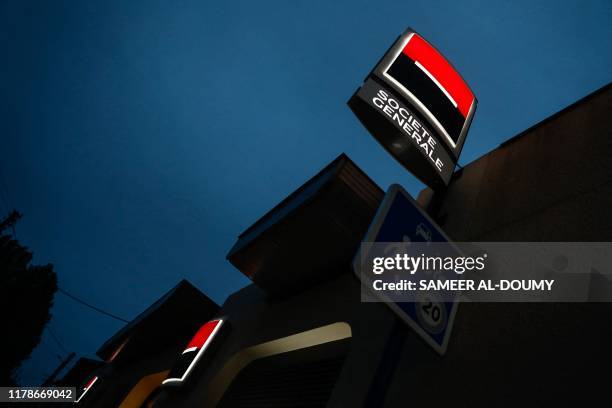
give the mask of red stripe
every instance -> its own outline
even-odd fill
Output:
[[[213,320],[206,323],[202,326],[191,340],[187,346],[186,349],[193,347],[201,348],[208,339],[214,330],[220,322],[220,320]]]
[[[413,60],[418,62],[439,82],[455,101],[459,110],[464,117],[467,117],[471,106],[474,100],[474,96],[468,86],[450,64],[437,50],[418,35],[414,34],[404,48],[403,53]]]
[[[98,377],[96,376],[94,376],[94,377],[90,379],[86,385],[84,386],[84,390],[85,390],[91,387],[91,386]]]

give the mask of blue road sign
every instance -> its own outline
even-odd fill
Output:
[[[444,232],[400,185],[393,184],[388,190],[375,216],[363,241],[365,243],[401,243],[409,248],[410,242],[451,242]],[[443,300],[436,298],[435,294],[427,293],[416,302],[398,302],[385,298],[385,303],[404,321],[411,327],[431,346],[440,354],[445,353],[458,305],[456,298],[452,301]],[[364,246],[362,246],[354,261],[354,269],[357,276],[361,278],[360,271]],[[381,294],[372,291],[377,297]],[[365,286],[371,289],[371,284]]]

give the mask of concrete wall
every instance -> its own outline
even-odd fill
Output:
[[[360,303],[360,284],[349,270],[330,280],[289,298],[272,300],[253,284],[230,296],[219,314],[228,317],[232,327],[212,359],[201,367],[188,387],[163,393],[155,406],[189,407],[209,405],[216,391],[211,388],[228,362],[242,350],[255,345],[338,322],[349,323],[352,334],[348,354],[328,405],[334,407],[385,406],[389,407],[458,405],[463,406],[590,406],[594,397],[609,401],[607,369],[612,361],[612,304],[460,304],[446,356],[439,356],[391,313],[384,304]],[[612,87],[608,86],[513,139],[456,173],[446,193],[434,195],[427,189],[418,198],[455,241],[608,241],[612,239],[612,166],[608,158],[612,153]],[[160,367],[169,363],[164,358],[154,364]]]
[[[119,406],[129,393],[143,377],[152,374],[167,370],[175,363],[177,357],[183,350],[185,344],[181,343],[167,348],[145,358],[121,364],[112,363],[104,367],[96,373],[100,378],[84,398],[80,405],[90,408],[102,408]]]
[[[473,406],[592,406],[599,398],[600,404],[609,405],[610,396],[608,374],[612,357],[612,303],[574,304],[481,304],[465,303],[460,306],[446,357],[437,356],[410,332],[404,344],[399,365],[386,399],[386,407],[402,407],[415,404]],[[429,189],[422,192],[418,200],[430,210],[448,234],[457,241],[612,241],[612,218],[609,214],[612,207],[612,87],[608,86],[510,141],[465,167],[452,181],[445,196],[436,198]]]
[[[440,203],[432,203],[430,190],[423,191],[417,200],[425,206],[438,205],[434,216],[455,241],[604,241],[612,239],[612,217],[604,216],[612,206],[612,126],[612,86],[608,86],[512,139],[467,166],[453,177],[446,194],[439,199]]]
[[[352,332],[349,349],[344,365],[328,406],[340,407],[361,406],[367,394],[380,361],[381,353],[388,338],[395,318],[384,304],[360,303],[360,284],[353,274],[347,271],[332,280],[290,298],[279,300],[272,300],[254,285],[250,285],[229,297],[222,309],[221,314],[229,316],[231,324],[231,331],[216,354],[214,359],[203,372],[197,376],[197,381],[185,392],[166,393],[159,406],[187,407],[206,406],[210,398],[208,386],[230,358],[244,348],[268,341],[309,330],[337,322],[345,322],[349,324]]]

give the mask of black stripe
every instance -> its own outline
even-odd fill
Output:
[[[409,57],[402,53],[398,57],[386,72],[400,83],[422,102],[441,124],[455,143],[459,138],[465,119],[444,93]]]
[[[191,363],[194,359],[199,349],[195,349],[197,350],[190,351],[180,355],[180,356],[168,375],[168,378],[181,378],[184,374]]]

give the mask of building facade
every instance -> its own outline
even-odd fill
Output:
[[[122,346],[127,338],[137,338],[137,322],[107,341],[98,354],[109,363],[92,373],[101,379],[79,403],[83,406],[160,407],[277,407],[300,406],[361,407],[402,407],[415,404],[473,406],[591,406],[593,399],[607,400],[607,372],[612,356],[608,346],[612,337],[612,306],[608,303],[558,303],[538,304],[462,303],[459,307],[447,351],[442,357],[403,324],[385,304],[360,302],[360,283],[351,269],[352,259],[382,199],[384,191],[343,154],[241,234],[227,259],[254,282],[230,296],[219,309],[199,295],[188,295],[200,300],[188,307],[190,314],[167,308],[169,314],[141,319],[190,321],[185,330],[170,332],[158,347],[156,336],[147,337],[148,351],[144,354]],[[520,134],[455,173],[446,191],[423,190],[417,200],[454,241],[612,241],[612,218],[606,214],[612,207],[612,118],[612,86],[608,85]],[[190,339],[200,325],[213,318],[221,318],[229,324],[224,337],[210,340],[213,345],[179,386],[161,385]],[[120,366],[112,360],[122,358],[127,362]]]

